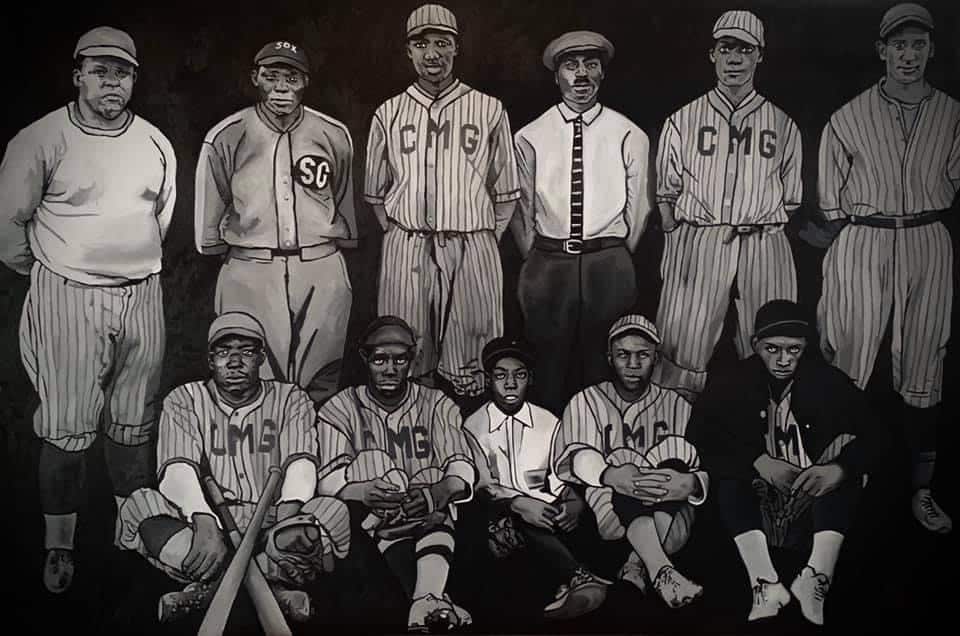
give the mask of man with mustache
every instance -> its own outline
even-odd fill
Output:
[[[412,374],[432,386],[441,386],[466,399],[480,395],[484,384],[479,352],[487,341],[502,334],[502,272],[498,242],[511,217],[519,193],[509,118],[500,100],[475,90],[454,76],[454,63],[460,49],[458,23],[453,13],[441,5],[429,4],[414,9],[406,23],[406,52],[418,77],[412,85],[378,107],[372,119],[367,146],[364,198],[371,205],[384,231],[378,293],[378,313],[401,317],[418,333],[418,358],[412,361]]]
[[[550,471],[551,440],[559,423],[557,417],[547,410],[527,401],[528,388],[533,384],[533,353],[527,344],[503,337],[488,342],[481,354],[491,398],[463,423],[478,470],[477,492],[484,505],[494,556],[502,559],[517,551],[530,558],[535,568],[557,587],[555,597],[544,609],[543,616],[553,619],[570,619],[597,609],[605,600],[609,583],[592,574],[571,552],[567,535],[577,528],[584,501]],[[507,576],[506,590],[516,590],[510,584],[517,576]],[[512,572],[516,562],[507,561],[507,570]]]
[[[717,75],[717,86],[670,116],[661,130],[657,160],[657,198],[665,239],[661,270],[664,281],[656,323],[663,329],[663,359],[654,376],[660,384],[679,390],[693,402],[706,383],[706,369],[721,335],[734,284],[738,324],[735,345],[740,359],[750,355],[750,320],[760,306],[774,297],[796,299],[797,287],[794,259],[783,228],[801,201],[801,135],[792,119],[754,89],[754,76],[763,59],[765,41],[763,23],[749,11],[727,11],[714,23],[713,45],[708,54]]]
[[[823,292],[817,309],[824,356],[863,388],[868,384],[891,316],[893,323],[892,356],[894,389],[902,396],[905,412],[903,417],[912,468],[912,514],[925,529],[941,534],[952,531],[952,519],[933,498],[932,486],[936,459],[936,431],[941,412],[944,361],[951,330],[954,263],[954,252],[950,234],[941,220],[950,212],[960,185],[960,103],[925,80],[926,65],[934,56],[934,22],[927,8],[908,3],[894,6],[882,16],[876,50],[886,69],[885,76],[834,113],[822,132],[819,168],[819,205],[835,237],[823,260]]]
[[[352,303],[352,288],[341,247],[352,247],[357,237],[352,184],[353,140],[344,124],[301,103],[310,81],[310,64],[302,46],[282,40],[264,45],[256,55],[250,79],[258,94],[258,102],[222,120],[205,136],[196,170],[195,219],[195,245],[200,254],[225,255],[217,283],[214,312],[240,311],[256,316],[264,325],[267,341],[262,376],[295,383],[305,389],[314,401],[320,403],[338,389],[344,342]]]
[[[140,67],[134,42],[128,33],[103,25],[80,36],[74,51],[73,85],[77,88],[77,98],[21,130],[8,144],[0,168],[0,262],[31,279],[19,326],[21,359],[41,402],[34,415],[34,429],[41,442],[39,461],[39,492],[44,521],[44,585],[51,593],[63,593],[73,582],[75,533],[79,509],[86,500],[88,450],[103,433],[105,458],[120,517],[127,495],[152,481],[153,446],[149,443],[156,424],[159,381],[166,343],[161,283],[162,249],[176,201],[177,160],[170,142],[161,131],[128,108]]]
[[[817,336],[802,309],[792,301],[777,298],[757,310],[751,342],[754,354],[726,373],[713,377],[693,409],[688,435],[700,451],[703,468],[709,473],[720,511],[744,563],[754,598],[748,621],[772,618],[795,597],[804,616],[814,624],[823,625],[825,601],[843,541],[855,517],[863,476],[878,457],[880,437],[865,429],[866,402],[863,394],[845,374],[804,352]],[[769,544],[779,547],[806,544],[812,539],[809,558],[787,591],[770,558]]]
[[[157,441],[159,487],[137,489],[122,510],[120,544],[143,555],[147,561],[187,587],[180,595],[182,604],[201,608],[210,602],[217,580],[229,563],[223,521],[207,502],[200,478],[210,474],[221,491],[241,533],[261,531],[249,525],[272,467],[284,472],[277,501],[267,514],[267,526],[301,516],[304,523],[269,531],[252,567],[260,567],[274,588],[282,607],[294,607],[292,589],[302,587],[321,575],[333,571],[335,562],[345,558],[350,550],[350,525],[347,505],[333,497],[317,497],[317,443],[313,404],[307,394],[294,384],[261,379],[259,373],[265,354],[265,331],[257,319],[242,312],[224,312],[211,323],[207,338],[209,379],[186,383],[173,389],[164,400]]]
[[[697,449],[684,438],[691,407],[678,393],[651,382],[661,340],[656,326],[643,316],[631,314],[620,317],[608,330],[607,347],[608,362],[613,370],[613,380],[591,386],[576,394],[565,410],[552,444],[552,468],[558,477],[580,493],[592,510],[602,542],[597,550],[604,552],[603,560],[615,559],[604,566],[620,566],[619,577],[645,592],[651,584],[669,608],[687,606],[702,595],[703,587],[680,574],[668,557],[687,544],[694,517],[693,507],[705,502],[708,485],[707,475],[699,470]]]
[[[598,103],[598,93],[614,54],[614,46],[602,35],[588,31],[574,31],[559,36],[546,47],[542,62],[554,75],[562,100],[516,134],[515,140],[521,179],[520,213],[513,220],[512,231],[525,261],[520,274],[518,292],[525,323],[525,335],[538,351],[535,393],[538,401],[558,414],[574,392],[605,379],[608,368],[604,353],[607,328],[618,316],[631,309],[638,296],[632,254],[645,227],[651,206],[648,190],[649,138],[638,126],[608,106]]]
[[[453,603],[446,589],[456,545],[454,527],[456,504],[472,500],[476,469],[465,438],[459,409],[442,391],[421,385],[409,378],[416,355],[416,340],[411,326],[396,316],[382,316],[367,326],[359,340],[359,352],[367,368],[368,380],[364,386],[346,388],[329,399],[317,412],[321,466],[318,492],[339,497],[350,505],[354,531],[372,535],[410,603],[407,627],[412,631],[426,631],[434,621],[452,628],[473,622],[467,610]]]

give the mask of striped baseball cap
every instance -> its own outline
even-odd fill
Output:
[[[135,67],[139,66],[136,55],[136,48],[132,37],[124,31],[108,26],[99,26],[88,31],[79,38],[74,51],[74,58],[81,56],[89,57],[100,56],[106,56],[118,58],[127,61]]]
[[[723,13],[713,26],[713,38],[718,39],[722,37],[732,37],[757,46],[764,47],[764,27],[759,18],[751,12],[743,10],[734,10]]]
[[[934,28],[933,18],[929,11],[923,6],[913,3],[900,3],[890,8],[884,15],[881,21],[879,34],[881,39],[885,38],[891,32],[903,24],[912,22],[920,24],[932,31]]]
[[[633,331],[639,331],[657,345],[661,344],[661,339],[657,328],[655,324],[644,316],[637,314],[627,314],[616,320],[611,327],[608,333],[608,347],[619,336],[625,333]]]
[[[406,25],[406,33],[408,39],[429,30],[433,30],[445,32],[455,35],[459,34],[456,17],[450,10],[443,6],[436,4],[425,4],[415,9],[408,18]]]
[[[263,343],[265,342],[265,332],[261,323],[253,316],[244,312],[227,312],[218,316],[211,324],[208,331],[208,346],[213,344],[220,339],[226,336],[244,336],[256,339]]]

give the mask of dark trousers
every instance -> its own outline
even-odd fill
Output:
[[[787,545],[796,545],[807,542],[813,533],[830,530],[843,534],[847,534],[855,518],[857,506],[861,495],[860,475],[848,477],[835,491],[814,499],[808,510],[791,524]],[[752,478],[738,480],[721,480],[717,482],[715,491],[719,508],[725,524],[733,537],[752,530],[763,530],[761,502],[752,484]]]
[[[631,255],[625,247],[614,247],[587,254],[572,255],[533,248],[519,273],[518,296],[525,323],[525,337],[536,349],[535,383],[532,388],[532,400],[559,414],[575,391],[607,379],[606,338],[610,326],[619,317],[632,309],[637,299],[636,275]]]

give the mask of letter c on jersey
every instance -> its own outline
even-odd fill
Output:
[[[297,160],[295,164],[297,169],[296,179],[304,188],[320,190],[327,186],[331,170],[329,162],[324,158],[314,155],[305,155]]]
[[[716,143],[717,129],[711,126],[704,126],[699,129],[698,136],[698,145],[697,145],[699,153],[704,156],[710,156],[714,154],[716,150]]]
[[[403,154],[408,154],[414,152],[417,146],[416,131],[416,127],[411,124],[400,126],[399,135],[400,133],[400,149]]]

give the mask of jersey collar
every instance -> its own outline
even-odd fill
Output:
[[[268,387],[267,383],[261,379],[260,384],[260,390],[256,398],[250,403],[246,405],[238,407],[234,407],[223,400],[213,380],[212,379],[207,382],[207,388],[218,407],[223,413],[229,417],[237,415],[242,419],[251,412],[259,408],[263,404]]]
[[[581,114],[584,124],[589,126],[600,114],[603,109],[602,105],[598,102],[588,110],[582,113],[578,113],[572,109],[564,102],[560,102],[557,106],[562,118],[566,123],[570,123],[575,120]]]
[[[412,98],[427,109],[437,107],[441,109],[461,96],[471,88],[457,78],[447,88],[435,97],[424,91],[415,81],[407,88],[406,93]]]
[[[718,88],[714,87],[707,95],[708,101],[714,109],[718,111],[724,118],[729,120],[735,115],[740,117],[744,117],[760,107],[764,103],[764,99],[754,88],[735,108],[732,103]]]
[[[486,408],[489,421],[489,432],[493,433],[500,429],[504,424],[512,419],[519,422],[528,428],[533,428],[533,418],[531,409],[529,403],[524,403],[520,410],[512,416],[505,413],[497,406],[495,402],[490,401]]]
[[[876,88],[881,98],[891,104],[899,106],[903,103],[894,98],[885,91],[886,78],[885,76],[880,79],[876,85]],[[930,99],[934,93],[934,89],[932,85],[924,79],[927,87],[927,93],[916,105],[918,106]]]
[[[305,107],[301,103],[298,109],[298,116],[286,129],[282,129],[272,122],[266,113],[264,112],[262,104],[259,101],[254,107],[256,113],[260,121],[270,129],[275,132],[282,134],[290,132],[297,128],[303,120]]]
[[[380,415],[383,419],[399,417],[405,413],[416,403],[420,388],[415,382],[408,380],[406,395],[400,403],[397,408],[392,411],[388,411],[373,398],[369,391],[369,387],[365,384],[358,392],[363,406]]]
[[[640,414],[657,401],[662,392],[662,388],[651,382],[648,386],[646,392],[637,400],[633,402],[629,402],[623,399],[617,391],[612,381],[606,381],[597,387],[627,420],[627,413],[632,413],[632,418]]]
[[[69,121],[77,128],[83,132],[89,135],[105,137],[118,137],[125,133],[129,128],[134,120],[135,116],[129,109],[125,111],[126,120],[123,126],[117,129],[104,129],[89,125],[81,122],[76,101],[72,101],[67,106],[67,113]]]

